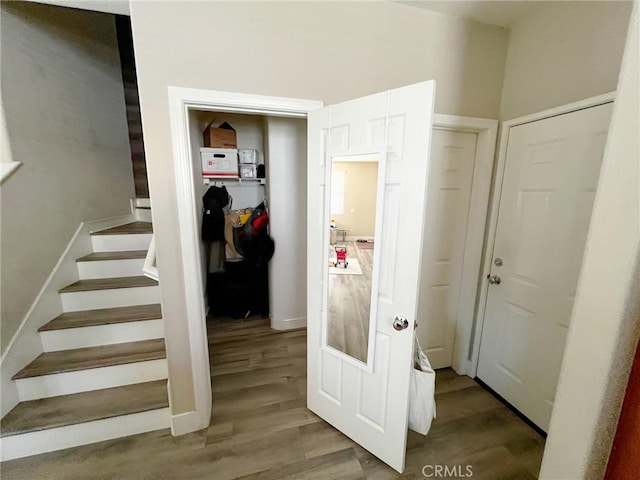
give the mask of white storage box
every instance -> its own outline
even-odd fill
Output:
[[[240,177],[243,178],[250,178],[254,179],[257,178],[257,172],[256,165],[248,164],[240,164]]]
[[[254,149],[238,149],[239,156],[239,160],[240,164],[256,164],[258,157],[258,151]]]
[[[238,150],[234,149],[202,148],[200,150],[202,166],[202,173],[203,177],[215,177],[238,178]]]

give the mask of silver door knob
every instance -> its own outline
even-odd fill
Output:
[[[501,279],[500,276],[496,275],[490,276],[492,275],[488,275],[487,277],[489,284],[493,284],[498,285],[501,283]]]
[[[407,318],[403,316],[396,316],[393,323],[393,326],[395,330],[400,331],[405,329],[409,327],[409,322]]]

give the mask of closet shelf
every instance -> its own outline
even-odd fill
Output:
[[[224,184],[243,185],[265,185],[265,178],[240,178],[218,177],[203,177],[203,181],[205,185],[210,185],[216,183]]]

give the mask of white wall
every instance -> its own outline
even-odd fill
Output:
[[[307,123],[304,119],[266,117],[267,161],[267,176],[270,222],[270,233],[275,243],[274,256],[269,264],[269,295],[271,324],[273,328],[282,329],[300,327],[306,325],[306,261],[307,257],[306,226],[306,191]]]
[[[2,56],[1,62],[2,97],[13,160],[24,163],[1,187],[2,241],[2,351],[4,351],[50,272],[81,222],[130,213],[129,200],[134,194],[124,99],[116,37],[114,17],[110,15],[19,2],[2,2],[1,31]]]
[[[588,236],[551,423],[540,475],[544,479],[572,478],[595,479],[603,477],[640,329],[640,187],[639,142],[640,122],[639,11],[637,2],[623,62],[619,85]]]
[[[612,91],[616,88],[632,2],[628,1],[548,1],[537,5],[511,27],[500,114],[500,118],[505,120],[514,118]]]
[[[130,6],[150,190],[152,201],[166,332],[172,395],[172,414],[187,412],[194,408],[191,364],[180,248],[176,193],[168,108],[167,86],[177,86],[312,99],[331,103],[431,78],[438,81],[436,110],[441,113],[497,118],[498,114],[507,41],[505,29],[388,2],[132,2]]]
[[[343,214],[331,213],[331,219],[335,221],[338,228],[347,230],[347,236],[367,239],[375,237],[375,223],[376,219],[378,162],[334,162],[332,164],[332,172],[339,171],[344,172],[344,184],[345,190],[344,195]]]

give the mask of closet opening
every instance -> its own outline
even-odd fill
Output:
[[[203,301],[209,325],[227,323],[241,326],[249,318],[254,325],[259,318],[266,319],[273,330],[285,330],[306,326],[306,204],[307,120],[300,118],[193,109],[189,111],[189,135],[194,184],[195,208],[200,237],[198,256],[204,291]]]

